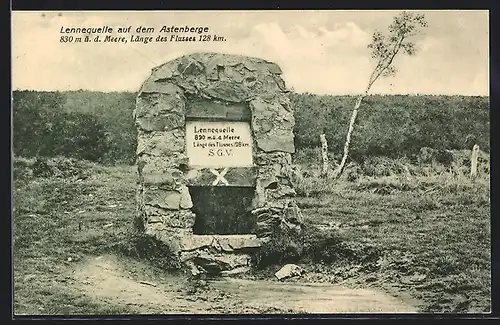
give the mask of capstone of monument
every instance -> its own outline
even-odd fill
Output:
[[[151,75],[143,84],[137,96],[134,118],[138,130],[137,159],[139,182],[137,197],[137,225],[145,234],[165,243],[180,261],[195,274],[202,272],[228,272],[251,267],[251,255],[280,227],[301,227],[301,213],[294,200],[295,192],[289,176],[294,144],[294,116],[280,67],[274,63],[257,58],[213,53],[196,53],[178,58],[153,69]]]

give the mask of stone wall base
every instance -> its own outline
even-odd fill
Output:
[[[247,271],[251,268],[251,255],[257,252],[261,246],[263,241],[259,239],[256,235],[195,235],[187,229],[168,229],[158,224],[154,223],[146,226],[145,233],[168,246],[174,255],[183,266],[186,271],[190,271],[192,275],[204,273],[216,275],[221,275]]]

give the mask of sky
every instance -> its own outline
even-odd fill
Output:
[[[16,11],[12,12],[12,89],[22,89],[54,91],[76,90],[111,91],[138,91],[143,81],[151,74],[151,69],[177,57],[196,52],[217,52],[258,57],[277,63],[282,69],[286,86],[296,91],[331,95],[356,94],[363,92],[374,66],[367,47],[374,31],[385,32],[398,11],[376,11],[118,11],[36,12]],[[418,11],[425,14],[429,26],[413,39],[419,50],[415,56],[399,55],[394,64],[398,71],[395,77],[380,78],[372,88],[371,94],[402,94],[489,95],[489,31],[488,10],[476,11]],[[160,35],[159,30],[163,25],[172,26],[208,27],[211,35],[223,36],[227,41],[215,42],[115,43],[61,43],[61,28],[108,26],[114,28],[132,26],[131,32],[124,35],[127,39],[136,34],[135,29],[141,26],[155,27],[153,38]]]

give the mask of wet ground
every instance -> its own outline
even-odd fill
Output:
[[[313,283],[292,283],[263,280],[254,280],[231,278],[219,278],[210,280],[188,281],[185,277],[170,275],[161,276],[144,273],[135,265],[125,263],[115,256],[107,255],[84,261],[74,271],[72,275],[74,285],[79,286],[84,294],[102,303],[125,305],[139,314],[226,314],[257,313],[261,314],[274,313],[415,313],[416,308],[383,292],[373,289],[348,288],[336,285]]]

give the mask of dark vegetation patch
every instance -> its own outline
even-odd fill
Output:
[[[133,115],[136,94],[131,92],[116,92],[108,93],[85,91],[55,92],[13,91],[13,146],[15,155],[27,157],[60,155],[109,164],[134,164],[137,136]],[[365,160],[383,156],[392,158],[411,157],[419,154],[423,147],[433,148],[438,154],[432,153],[440,163],[446,165],[450,158],[448,150],[470,149],[477,143],[482,151],[489,152],[489,98],[468,96],[385,96],[373,95],[365,99],[353,137],[350,159],[362,165]],[[320,147],[319,135],[325,132],[333,158],[338,161],[342,151],[349,118],[356,98],[352,96],[325,96],[291,93],[291,105],[295,111],[295,143],[297,151],[296,157],[298,161],[311,156],[319,162],[316,149]],[[372,173],[379,173],[384,169],[374,168]],[[363,173],[368,174],[368,167]]]

